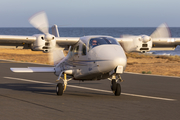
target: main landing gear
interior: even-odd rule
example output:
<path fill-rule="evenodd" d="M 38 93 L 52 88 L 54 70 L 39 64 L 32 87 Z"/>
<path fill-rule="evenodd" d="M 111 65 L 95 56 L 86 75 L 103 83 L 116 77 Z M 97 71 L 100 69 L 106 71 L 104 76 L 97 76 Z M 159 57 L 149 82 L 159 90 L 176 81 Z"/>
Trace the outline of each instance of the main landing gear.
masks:
<path fill-rule="evenodd" d="M 61 79 L 63 80 L 64 84 L 60 83 L 57 84 L 56 88 L 56 92 L 58 96 L 59 96 L 63 95 L 64 91 L 65 91 L 67 86 L 67 82 L 71 80 L 72 79 L 68 79 L 67 81 L 67 77 L 65 72 L 64 75 L 64 79 L 62 78 L 61 77 L 62 73 L 61 73 L 56 81 L 59 81 Z"/>
<path fill-rule="evenodd" d="M 113 75 L 111 81 L 111 89 L 113 92 L 115 96 L 120 96 L 121 92 L 121 87 L 119 83 L 116 82 L 118 81 L 119 79 L 121 83 L 123 81 L 120 76 L 121 75 L 118 75 L 118 79 L 117 80 L 116 75 Z"/>

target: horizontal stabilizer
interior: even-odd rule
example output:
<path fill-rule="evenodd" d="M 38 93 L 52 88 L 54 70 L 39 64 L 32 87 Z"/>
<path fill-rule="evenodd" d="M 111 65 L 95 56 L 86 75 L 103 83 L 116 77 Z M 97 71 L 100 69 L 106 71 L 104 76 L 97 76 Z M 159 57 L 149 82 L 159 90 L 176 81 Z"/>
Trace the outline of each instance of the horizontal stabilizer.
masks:
<path fill-rule="evenodd" d="M 54 67 L 30 67 L 26 68 L 10 68 L 12 72 L 26 73 L 40 72 L 55 72 L 55 71 Z"/>

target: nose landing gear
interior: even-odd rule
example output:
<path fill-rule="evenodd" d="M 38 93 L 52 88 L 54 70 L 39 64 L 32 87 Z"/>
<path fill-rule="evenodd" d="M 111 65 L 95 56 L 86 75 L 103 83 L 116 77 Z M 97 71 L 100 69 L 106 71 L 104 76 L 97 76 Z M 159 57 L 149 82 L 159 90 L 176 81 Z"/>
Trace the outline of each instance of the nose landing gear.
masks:
<path fill-rule="evenodd" d="M 121 92 L 121 87 L 119 83 L 116 82 L 119 80 L 121 83 L 123 81 L 120 76 L 119 74 L 118 77 L 118 79 L 116 78 L 117 76 L 115 75 L 113 75 L 111 81 L 112 86 L 111 84 L 111 90 L 112 90 L 115 96 L 120 96 Z"/>
<path fill-rule="evenodd" d="M 61 73 L 60 74 L 57 80 L 55 81 L 59 81 L 61 79 L 63 80 L 64 84 L 60 83 L 58 83 L 56 87 L 56 91 L 57 95 L 62 96 L 60 95 L 64 95 L 63 94 L 66 89 L 68 80 L 69 81 L 73 79 L 71 78 L 67 80 L 67 77 L 65 72 L 64 75 L 64 79 L 62 78 L 61 77 L 61 76 L 63 72 Z"/>

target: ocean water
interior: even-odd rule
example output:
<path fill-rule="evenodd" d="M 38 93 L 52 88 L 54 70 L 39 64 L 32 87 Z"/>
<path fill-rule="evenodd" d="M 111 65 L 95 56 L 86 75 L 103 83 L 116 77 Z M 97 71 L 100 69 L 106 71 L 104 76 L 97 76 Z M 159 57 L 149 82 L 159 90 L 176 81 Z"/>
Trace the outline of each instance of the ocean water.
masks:
<path fill-rule="evenodd" d="M 57 29 L 59 29 L 59 33 L 61 37 L 81 37 L 87 35 L 107 35 L 111 36 L 116 37 L 116 38 L 126 34 L 131 35 L 151 35 L 156 28 L 154 27 L 136 27 L 130 28 L 131 27 L 126 28 L 120 27 L 111 28 L 113 27 L 103 28 L 105 27 L 99 28 L 69 28 L 71 27 L 61 28 L 61 27 Z M 38 30 L 34 28 L 0 28 L 0 35 L 21 35 L 30 36 L 34 34 L 40 34 L 42 33 Z M 154 55 L 155 54 L 172 55 L 179 55 L 180 57 L 180 46 L 177 46 L 175 50 L 173 51 L 152 51 Z M 169 28 L 171 32 L 171 36 L 174 37 L 180 37 L 180 28 L 178 27 L 173 27 Z M 51 33 L 51 29 L 49 29 L 50 34 Z"/>

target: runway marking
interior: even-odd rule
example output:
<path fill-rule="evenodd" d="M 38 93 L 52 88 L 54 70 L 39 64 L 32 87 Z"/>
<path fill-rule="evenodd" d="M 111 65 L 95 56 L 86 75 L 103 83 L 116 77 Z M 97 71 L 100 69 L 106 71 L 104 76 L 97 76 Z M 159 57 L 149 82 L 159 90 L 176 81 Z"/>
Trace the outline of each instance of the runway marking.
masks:
<path fill-rule="evenodd" d="M 142 75 L 146 76 L 150 76 L 161 77 L 165 77 L 174 78 L 178 78 L 179 80 L 180 77 L 176 76 L 169 76 L 161 75 L 149 74 L 136 73 L 130 72 L 125 72 L 123 73 L 131 74 Z"/>
<path fill-rule="evenodd" d="M 44 82 L 31 80 L 19 78 L 7 77 L 3 77 L 7 79 L 12 79 L 16 80 L 29 82 L 36 83 L 46 84 L 57 85 L 54 83 Z"/>
<path fill-rule="evenodd" d="M 12 60 L 0 59 L 0 61 L 6 61 L 12 63 L 10 62 L 15 63 L 22 63 L 33 64 L 40 65 L 53 66 L 51 65 L 40 63 L 27 62 L 24 62 Z"/>
<path fill-rule="evenodd" d="M 157 97 L 149 96 L 134 94 L 126 93 L 122 93 L 120 94 L 129 96 L 138 97 L 144 98 L 155 99 L 160 100 L 171 101 L 178 101 L 175 99 L 165 98 Z M 45 82 L 38 81 L 25 79 L 20 78 L 8 77 L 3 77 L 6 79 L 11 79 L 16 80 L 29 82 L 36 83 L 44 84 L 57 85 L 55 83 Z M 111 93 L 113 92 L 111 91 L 98 89 L 85 87 L 80 86 L 68 85 L 66 86 L 76 88 L 89 90 L 102 92 Z"/>

